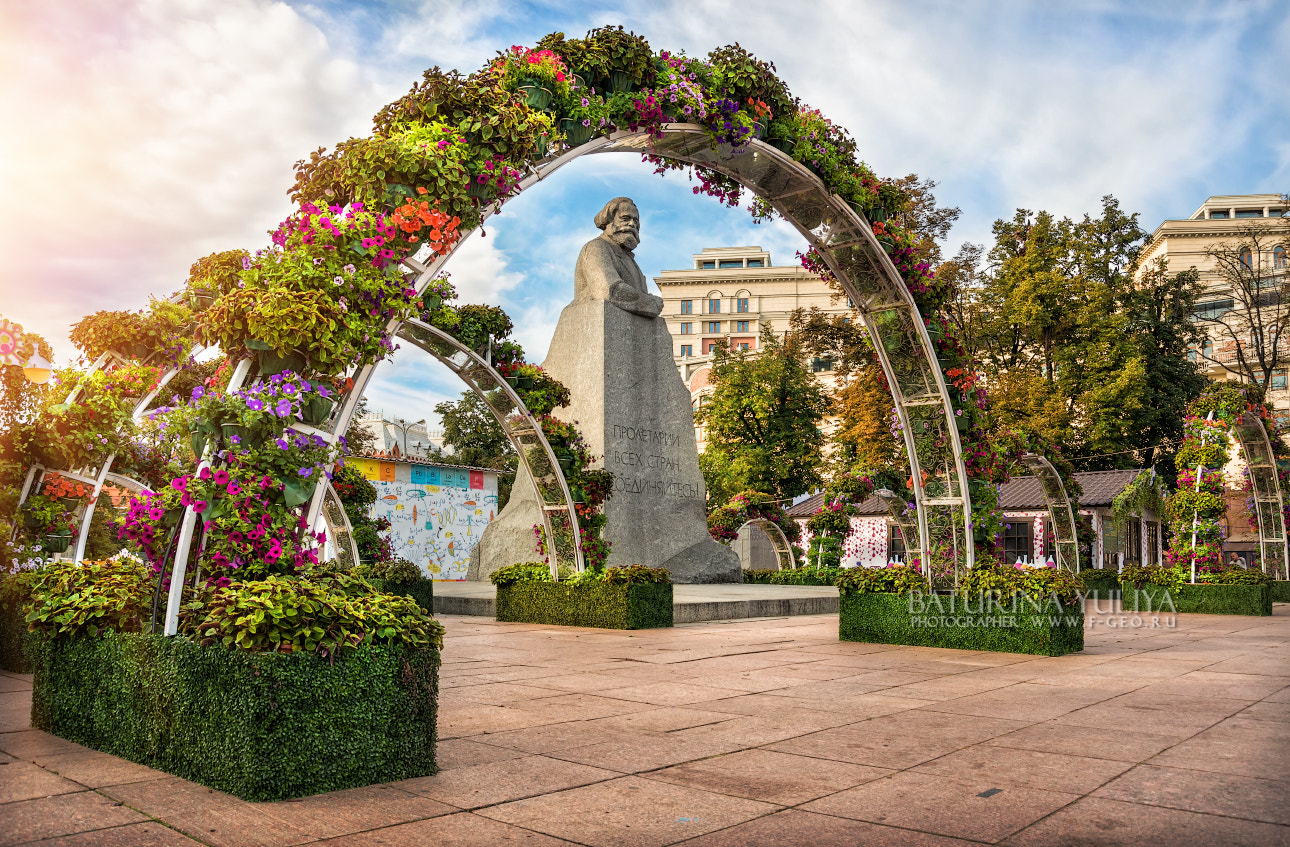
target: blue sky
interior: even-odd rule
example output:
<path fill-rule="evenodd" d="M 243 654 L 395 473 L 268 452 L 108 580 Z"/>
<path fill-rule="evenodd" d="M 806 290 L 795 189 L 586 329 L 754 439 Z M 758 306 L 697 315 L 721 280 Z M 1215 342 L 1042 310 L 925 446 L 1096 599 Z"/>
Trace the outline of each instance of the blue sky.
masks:
<path fill-rule="evenodd" d="M 866 161 L 882 176 L 915 173 L 938 180 L 937 198 L 964 211 L 947 247 L 988 240 L 991 223 L 1021 207 L 1075 216 L 1096 210 L 1102 195 L 1113 194 L 1151 230 L 1164 218 L 1187 216 L 1210 194 L 1290 191 L 1290 94 L 1284 57 L 1290 21 L 1285 2 L 851 2 L 789 4 L 742 0 L 637 3 L 367 2 L 271 2 L 260 0 L 11 0 L 0 5 L 0 186 L 6 201 L 0 208 L 0 313 L 50 338 L 62 360 L 72 356 L 66 327 L 90 310 L 134 307 L 181 287 L 191 261 L 216 250 L 265 245 L 265 232 L 286 214 L 292 163 L 312 150 L 370 130 L 370 117 L 433 65 L 472 70 L 510 44 L 530 44 L 551 30 L 579 36 L 592 26 L 620 22 L 660 47 L 699 55 L 735 40 L 775 65 L 795 93 L 851 130 Z M 512 314 L 530 358 L 541 359 L 560 309 L 569 300 L 576 247 L 595 234 L 590 218 L 608 197 L 627 193 L 641 204 L 644 241 L 637 255 L 647 275 L 682 266 L 703 246 L 759 243 L 785 264 L 801 244 L 783 225 L 754 226 L 745 214 L 692 195 L 684 178 L 661 179 L 627 156 L 589 156 L 512 203 L 461 251 L 449 268 L 465 300 L 501 304 Z M 403 350 L 371 389 L 373 405 L 414 420 L 458 388 L 414 350 Z"/>

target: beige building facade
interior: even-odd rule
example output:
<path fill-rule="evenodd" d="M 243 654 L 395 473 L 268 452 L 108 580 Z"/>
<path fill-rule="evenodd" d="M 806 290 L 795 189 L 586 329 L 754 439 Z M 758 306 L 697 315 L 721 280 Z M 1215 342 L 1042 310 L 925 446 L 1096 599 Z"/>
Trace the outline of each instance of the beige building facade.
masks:
<path fill-rule="evenodd" d="M 1171 274 L 1195 267 L 1206 290 L 1196 311 L 1197 320 L 1210 331 L 1204 349 L 1192 352 L 1193 360 L 1200 362 L 1211 379 L 1218 381 L 1241 378 L 1227 366 L 1235 361 L 1236 342 L 1215 322 L 1239 307 L 1240 299 L 1220 270 L 1210 250 L 1230 248 L 1238 252 L 1239 261 L 1260 277 L 1258 287 L 1269 291 L 1260 297 L 1281 298 L 1290 284 L 1290 208 L 1279 194 L 1213 195 L 1186 219 L 1164 220 L 1155 231 L 1141 253 L 1141 267 L 1151 268 L 1158 259 L 1166 259 Z M 1286 366 L 1273 371 L 1267 390 L 1269 402 L 1283 422 L 1290 422 L 1290 375 Z M 1251 229 L 1260 233 L 1257 249 L 1239 252 Z M 1287 339 L 1282 339 L 1283 358 Z"/>
<path fill-rule="evenodd" d="M 709 383 L 714 347 L 719 345 L 734 349 L 757 350 L 763 326 L 781 334 L 787 330 L 793 310 L 818 307 L 822 312 L 847 315 L 853 311 L 845 299 L 837 296 L 822 279 L 798 265 L 774 265 L 769 252 L 758 246 L 707 247 L 693 257 L 692 268 L 663 271 L 654 280 L 664 301 L 662 314 L 673 337 L 674 359 L 697 409 L 711 389 Z M 831 362 L 813 359 L 812 366 L 829 391 L 834 387 Z M 706 443 L 701 427 L 695 430 L 701 452 Z"/>

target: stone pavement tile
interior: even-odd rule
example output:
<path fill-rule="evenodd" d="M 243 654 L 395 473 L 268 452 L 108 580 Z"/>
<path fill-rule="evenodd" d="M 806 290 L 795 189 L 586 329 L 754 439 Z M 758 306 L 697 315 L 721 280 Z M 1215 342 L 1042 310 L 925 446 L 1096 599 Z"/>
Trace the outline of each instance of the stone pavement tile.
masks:
<path fill-rule="evenodd" d="M 22 731 L 0 733 L 0 750 L 19 759 L 40 763 L 51 757 L 67 755 L 85 752 L 88 748 L 39 730 L 29 729 Z"/>
<path fill-rule="evenodd" d="M 639 732 L 625 731 L 582 720 L 575 720 L 560 723 L 475 737 L 487 744 L 524 754 L 541 754 L 553 751 L 567 751 L 584 745 L 629 741 L 639 736 Z M 505 758 L 515 758 L 519 756 L 513 755 Z"/>
<path fill-rule="evenodd" d="M 1290 844 L 1290 828 L 1232 818 L 1122 802 L 1103 798 L 1083 798 L 1008 839 L 1005 843 L 1017 847 L 1151 847 L 1283 847 Z"/>
<path fill-rule="evenodd" d="M 683 707 L 657 707 L 650 710 L 597 719 L 589 722 L 589 727 L 632 732 L 669 732 L 728 720 L 731 716 L 730 712 Z"/>
<path fill-rule="evenodd" d="M 200 843 L 175 830 L 155 822 L 142 822 L 106 829 L 101 829 L 53 838 L 39 842 L 39 847 L 197 847 Z"/>
<path fill-rule="evenodd" d="M 32 687 L 30 683 L 20 679 L 10 676 L 4 675 L 0 677 L 0 693 L 21 692 L 30 692 Z"/>
<path fill-rule="evenodd" d="M 56 775 L 28 762 L 22 761 L 10 761 L 0 766 L 0 804 L 83 791 L 84 786 Z"/>
<path fill-rule="evenodd" d="M 509 704 L 513 708 L 565 721 L 574 720 L 586 720 L 652 710 L 657 706 L 636 701 L 597 696 L 588 694 L 559 692 L 551 690 L 548 697 Z"/>
<path fill-rule="evenodd" d="M 593 847 L 650 847 L 669 844 L 746 821 L 777 810 L 777 806 L 637 777 L 625 777 L 620 779 L 490 808 L 479 812 L 485 816 Z"/>
<path fill-rule="evenodd" d="M 742 749 L 744 745 L 737 740 L 723 739 L 696 739 L 678 738 L 676 733 L 641 733 L 629 740 L 588 745 L 562 751 L 551 751 L 549 755 L 567 761 L 611 769 L 623 773 L 640 773 Z"/>
<path fill-rule="evenodd" d="M 1283 722 L 1290 721 L 1290 703 L 1265 699 L 1248 707 L 1239 713 L 1240 717 Z"/>
<path fill-rule="evenodd" d="M 894 687 L 888 690 L 888 694 L 931 701 L 948 700 L 983 693 L 988 691 L 1013 685 L 1020 680 L 995 676 L 982 676 L 980 671 L 935 677 Z"/>
<path fill-rule="evenodd" d="M 568 842 L 492 820 L 475 814 L 463 812 L 317 843 L 329 847 L 428 847 L 492 847 L 496 845 L 522 845 L 526 847 L 561 847 Z"/>
<path fill-rule="evenodd" d="M 567 692 L 597 694 L 607 688 L 622 684 L 607 678 L 603 674 L 581 673 L 555 673 L 552 675 L 536 680 L 532 684 Z"/>
<path fill-rule="evenodd" d="M 1151 760 L 1149 764 L 1280 780 L 1290 781 L 1290 758 L 1285 753 L 1290 747 L 1290 724 L 1246 718 L 1238 716 L 1226 720 L 1166 750 Z"/>
<path fill-rule="evenodd" d="M 780 665 L 759 670 L 756 676 L 777 679 L 811 681 L 826 681 L 854 677 L 857 669 L 851 667 L 839 665 L 832 665 L 821 660 L 807 663 Z M 869 671 L 874 674 L 881 671 Z"/>
<path fill-rule="evenodd" d="M 1075 726 L 1046 721 L 987 741 L 987 745 L 1135 763 L 1144 761 L 1179 742 L 1179 737 L 1136 731 L 1130 732 L 1092 727 Z"/>
<path fill-rule="evenodd" d="M 106 828 L 147 820 L 145 816 L 95 792 L 83 791 L 78 793 L 64 794 L 12 803 L 0 807 L 0 845 L 9 845 Z"/>
<path fill-rule="evenodd" d="M 1258 653 L 1251 653 L 1217 662 L 1206 667 L 1206 671 L 1224 673 L 1241 673 L 1270 676 L 1290 677 L 1290 655 L 1286 655 L 1284 651 L 1262 651 Z"/>
<path fill-rule="evenodd" d="M 1133 767 L 1132 763 L 1056 753 L 1002 747 L 979 744 L 947 755 L 915 767 L 914 772 L 943 776 L 981 791 L 997 787 L 1025 788 L 1030 787 L 1065 793 L 1087 794 Z"/>
<path fill-rule="evenodd" d="M 440 771 L 518 758 L 527 755 L 522 751 L 499 747 L 489 743 L 463 738 L 455 738 L 439 741 L 436 748 L 436 762 Z M 490 741 L 493 736 L 480 736 Z"/>
<path fill-rule="evenodd" d="M 554 693 L 550 688 L 514 683 L 483 683 L 475 685 L 468 685 L 449 689 L 441 694 L 441 704 L 459 705 L 462 701 L 500 706 L 550 696 Z"/>
<path fill-rule="evenodd" d="M 800 709 L 825 712 L 836 715 L 840 723 L 851 723 L 869 718 L 892 714 L 931 705 L 933 701 L 906 698 L 891 694 L 886 688 L 876 692 L 833 697 L 819 696 L 809 696 L 803 689 L 797 696 L 775 693 L 727 699 L 704 705 L 709 709 L 770 716 L 778 715 L 781 710 Z"/>
<path fill-rule="evenodd" d="M 659 681 L 666 682 L 676 681 L 680 679 L 690 679 L 695 676 L 684 672 L 683 666 L 659 665 L 643 662 L 632 661 L 619 663 L 610 668 L 598 671 L 596 675 L 604 679 L 606 684 L 604 688 L 610 687 L 613 680 L 622 680 L 616 684 L 620 686 L 636 683 L 655 682 Z"/>
<path fill-rule="evenodd" d="M 1116 692 L 1095 688 L 1067 688 L 1024 682 L 1010 686 L 939 702 L 929 706 L 927 710 L 985 717 L 996 717 L 1037 722 L 1051 719 L 1116 696 Z"/>
<path fill-rule="evenodd" d="M 752 749 L 692 762 L 644 774 L 646 778 L 789 807 L 891 774 L 891 770 L 784 754 L 766 750 Z"/>
<path fill-rule="evenodd" d="M 1144 730 L 1159 734 L 1170 734 L 1183 737 L 1190 736 L 1215 724 L 1249 705 L 1249 701 L 1202 698 L 1185 695 L 1174 695 L 1167 698 L 1141 696 L 1140 690 L 1107 700 L 1060 716 L 1057 721 L 1065 724 L 1122 730 L 1128 732 Z"/>
<path fill-rule="evenodd" d="M 657 705 L 670 705 L 674 706 L 700 704 L 706 705 L 711 701 L 740 694 L 738 691 L 684 683 L 675 683 L 660 682 L 648 684 L 609 689 L 601 692 L 601 696 Z"/>
<path fill-rule="evenodd" d="M 514 708 L 478 704 L 451 707 L 440 705 L 438 713 L 438 735 L 440 739 L 475 736 L 487 733 L 499 732 L 560 722 L 561 717 Z"/>
<path fill-rule="evenodd" d="M 723 747 L 731 746 L 735 749 L 753 747 L 794 738 L 837 725 L 828 715 L 821 715 L 819 720 L 814 720 L 806 713 L 791 722 L 780 717 L 729 715 L 728 720 L 713 724 L 676 731 L 670 734 L 673 738 L 697 744 L 716 744 Z"/>
<path fill-rule="evenodd" d="M 856 845 L 890 847 L 965 847 L 977 843 L 937 835 L 791 809 L 789 809 L 680 843 L 686 847 L 832 847 L 836 845 Z"/>
<path fill-rule="evenodd" d="M 1290 683 L 1285 677 L 1265 676 L 1249 674 L 1215 672 L 1201 670 L 1191 672 L 1164 682 L 1154 683 L 1138 690 L 1143 694 L 1165 697 L 1179 694 L 1222 699 L 1257 700 L 1275 693 L 1287 687 Z"/>
<path fill-rule="evenodd" d="M 0 732 L 10 732 L 30 729 L 31 692 L 27 690 L 18 690 L 4 693 L 0 693 Z"/>
<path fill-rule="evenodd" d="M 1021 722 L 986 718 L 964 720 L 962 716 L 917 710 L 875 718 L 840 728 L 825 730 L 768 746 L 771 750 L 819 758 L 897 769 L 907 768 L 1020 728 Z"/>
<path fill-rule="evenodd" d="M 1287 687 L 1264 699 L 1268 702 L 1290 703 L 1290 687 Z"/>
<path fill-rule="evenodd" d="M 903 668 L 899 669 L 865 669 L 846 678 L 836 680 L 833 684 L 834 688 L 841 693 L 850 693 L 848 686 L 863 686 L 871 690 L 878 688 L 889 688 L 942 678 L 952 678 L 961 674 L 962 670 L 948 671 L 943 674 L 927 672 L 922 670 L 915 672 Z M 832 690 L 823 686 L 816 690 L 827 692 Z"/>
<path fill-rule="evenodd" d="M 402 790 L 412 792 L 466 810 L 549 793 L 618 777 L 622 773 L 541 756 L 527 757 L 447 770 L 435 775 L 404 780 L 393 784 Z"/>
<path fill-rule="evenodd" d="M 742 693 L 758 693 L 770 691 L 787 691 L 800 684 L 801 679 L 768 676 L 766 669 L 756 671 L 748 671 L 707 674 L 687 679 L 688 683 L 730 690 Z M 842 675 L 848 675 L 853 672 L 848 669 L 839 669 Z"/>
<path fill-rule="evenodd" d="M 204 786 L 175 777 L 113 786 L 100 789 L 102 793 L 205 843 L 219 847 L 276 847 L 280 845 L 297 844 L 310 839 L 304 830 L 263 811 L 254 804 Z"/>
<path fill-rule="evenodd" d="M 83 749 L 77 752 L 40 758 L 41 767 L 89 788 L 98 788 L 118 784 L 166 778 L 166 773 L 113 755 L 89 749 Z"/>
<path fill-rule="evenodd" d="M 1283 781 L 1141 764 L 1093 793 L 1093 797 L 1102 797 L 1123 801 L 1281 824 L 1290 826 L 1290 809 L 1285 802 L 1290 789 L 1290 783 Z"/>
<path fill-rule="evenodd" d="M 980 797 L 981 789 L 939 776 L 906 772 L 864 784 L 803 805 L 804 810 L 868 821 L 955 837 L 994 842 L 1022 829 L 1077 799 L 1077 794 L 1053 792 L 1034 788 L 1019 789 L 1006 788 L 988 797 Z"/>
<path fill-rule="evenodd" d="M 300 829 L 308 834 L 309 840 L 328 838 L 376 829 L 457 812 L 458 809 L 419 795 L 400 790 L 396 785 L 375 785 L 269 803 L 255 803 L 254 808 L 276 819 Z"/>

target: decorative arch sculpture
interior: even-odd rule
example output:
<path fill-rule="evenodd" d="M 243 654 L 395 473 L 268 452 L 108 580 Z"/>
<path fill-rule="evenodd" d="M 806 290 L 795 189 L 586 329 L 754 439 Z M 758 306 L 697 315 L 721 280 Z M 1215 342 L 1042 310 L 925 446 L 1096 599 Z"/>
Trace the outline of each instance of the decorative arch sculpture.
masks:
<path fill-rule="evenodd" d="M 1040 481 L 1054 534 L 1058 567 L 1077 574 L 1081 569 L 1075 514 L 1060 476 L 1051 463 L 1046 458 L 1033 453 L 1027 453 L 1022 455 L 1022 461 L 1036 478 Z"/>
<path fill-rule="evenodd" d="M 1256 414 L 1247 412 L 1239 416 L 1234 427 L 1248 468 L 1253 490 L 1263 572 L 1267 573 L 1270 565 L 1274 574 L 1282 575 L 1290 558 L 1287 554 L 1287 541 L 1284 523 L 1284 504 L 1275 457 L 1263 420 Z"/>
<path fill-rule="evenodd" d="M 793 546 L 788 540 L 781 527 L 774 522 L 764 518 L 755 518 L 747 521 L 737 530 L 737 534 L 742 532 L 745 528 L 754 527 L 760 530 L 767 538 L 776 552 L 777 560 L 777 570 L 784 570 L 784 561 L 788 561 L 788 569 L 796 568 L 796 558 L 793 552 Z"/>

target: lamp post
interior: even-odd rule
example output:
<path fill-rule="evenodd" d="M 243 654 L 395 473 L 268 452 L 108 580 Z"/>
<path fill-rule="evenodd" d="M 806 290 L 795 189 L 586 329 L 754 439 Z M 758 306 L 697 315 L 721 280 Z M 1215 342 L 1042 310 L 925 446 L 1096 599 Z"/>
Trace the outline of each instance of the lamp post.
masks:
<path fill-rule="evenodd" d="M 424 418 L 414 422 L 408 422 L 404 419 L 398 418 L 383 422 L 402 431 L 403 435 L 402 453 L 406 456 L 408 455 L 407 435 L 409 430 L 414 426 L 419 425 L 424 425 L 426 422 Z M 396 447 L 398 443 L 396 439 Z"/>

